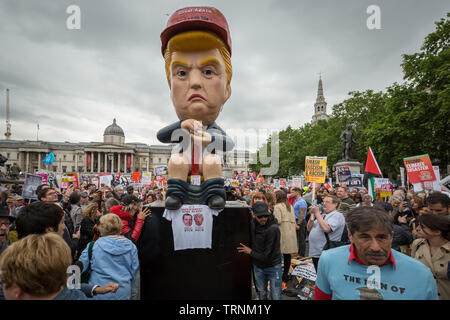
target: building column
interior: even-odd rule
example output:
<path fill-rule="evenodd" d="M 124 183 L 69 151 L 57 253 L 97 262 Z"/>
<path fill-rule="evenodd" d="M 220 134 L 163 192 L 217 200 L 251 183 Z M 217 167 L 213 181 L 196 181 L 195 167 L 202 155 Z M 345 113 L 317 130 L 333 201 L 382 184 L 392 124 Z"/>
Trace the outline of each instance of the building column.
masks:
<path fill-rule="evenodd" d="M 26 153 L 26 171 L 28 174 L 29 170 L 29 160 L 30 154 L 28 150 Z"/>
<path fill-rule="evenodd" d="M 23 171 L 22 162 L 22 153 L 20 152 L 18 152 L 18 163 L 20 164 L 18 164 L 21 170 L 19 171 Z"/>
<path fill-rule="evenodd" d="M 106 174 L 107 170 L 107 153 L 105 152 L 103 152 L 104 156 L 104 169 L 103 173 L 104 171 Z"/>
<path fill-rule="evenodd" d="M 150 157 L 146 158 L 146 170 L 148 173 L 149 169 L 149 164 L 150 160 L 149 162 L 150 158 L 148 158 Z"/>
<path fill-rule="evenodd" d="M 121 166 L 121 152 L 119 152 L 117 153 L 118 157 L 118 172 L 120 172 Z"/>
<path fill-rule="evenodd" d="M 132 152 L 131 157 L 131 172 L 135 171 L 134 170 L 134 155 Z"/>
<path fill-rule="evenodd" d="M 42 170 L 41 169 L 41 154 L 42 153 L 38 152 L 38 171 Z"/>
<path fill-rule="evenodd" d="M 99 170 L 101 169 L 100 166 L 101 168 L 100 162 L 101 164 L 100 159 L 100 152 L 97 152 L 97 173 L 98 173 L 102 172 Z"/>
<path fill-rule="evenodd" d="M 78 155 L 75 151 L 75 172 L 78 172 Z"/>
<path fill-rule="evenodd" d="M 114 160 L 115 156 L 115 153 L 113 153 L 113 155 L 111 163 L 111 173 L 115 172 L 114 171 L 114 162 L 115 158 Z"/>

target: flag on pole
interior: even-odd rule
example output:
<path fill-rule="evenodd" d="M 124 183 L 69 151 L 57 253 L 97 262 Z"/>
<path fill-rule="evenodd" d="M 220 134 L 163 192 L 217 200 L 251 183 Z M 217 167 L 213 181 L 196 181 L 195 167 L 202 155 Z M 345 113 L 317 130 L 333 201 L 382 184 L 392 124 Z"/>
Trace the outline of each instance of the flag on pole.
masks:
<path fill-rule="evenodd" d="M 366 162 L 365 171 L 366 172 L 377 174 L 382 176 L 382 174 L 377 162 L 374 156 L 372 149 L 369 146 L 369 149 Z"/>
<path fill-rule="evenodd" d="M 370 177 L 368 180 L 368 194 L 371 195 L 373 200 L 377 199 L 376 198 L 375 187 L 375 179 L 374 177 Z"/>
<path fill-rule="evenodd" d="M 56 161 L 56 160 L 52 152 L 50 152 L 42 161 L 47 165 L 49 165 L 55 161 Z"/>

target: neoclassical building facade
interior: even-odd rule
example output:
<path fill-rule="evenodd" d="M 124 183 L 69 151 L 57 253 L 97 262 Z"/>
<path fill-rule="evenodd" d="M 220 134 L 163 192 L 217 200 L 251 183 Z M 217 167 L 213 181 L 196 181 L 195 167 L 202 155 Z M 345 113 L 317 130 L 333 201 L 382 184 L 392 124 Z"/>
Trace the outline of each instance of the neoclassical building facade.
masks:
<path fill-rule="evenodd" d="M 31 173 L 43 171 L 58 173 L 77 172 L 84 174 L 90 174 L 110 172 L 127 174 L 136 171 L 148 171 L 155 172 L 155 168 L 159 166 L 167 166 L 171 153 L 171 145 L 149 145 L 142 143 L 125 143 L 125 135 L 123 130 L 114 119 L 112 124 L 104 130 L 103 142 L 76 143 L 68 142 L 56 142 L 0 139 L 0 153 L 8 159 L 3 170 L 15 163 L 20 167 L 21 171 Z M 226 165 L 231 171 L 246 172 L 250 159 L 250 155 L 248 151 L 233 150 L 227 157 Z M 42 160 L 52 151 L 56 160 L 48 166 Z"/>

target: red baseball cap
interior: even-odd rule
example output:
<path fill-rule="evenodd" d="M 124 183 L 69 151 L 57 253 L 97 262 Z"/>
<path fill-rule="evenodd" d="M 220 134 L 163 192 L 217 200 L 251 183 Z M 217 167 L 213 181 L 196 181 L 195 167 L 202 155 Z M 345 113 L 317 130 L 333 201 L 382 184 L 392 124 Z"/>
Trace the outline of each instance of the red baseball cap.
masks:
<path fill-rule="evenodd" d="M 179 33 L 191 30 L 201 30 L 213 32 L 223 40 L 227 47 L 231 55 L 231 39 L 227 21 L 224 15 L 217 9 L 213 7 L 187 7 L 178 10 L 172 14 L 168 21 L 167 25 L 160 37 L 162 42 L 161 49 L 163 56 L 168 42 L 173 36 Z"/>

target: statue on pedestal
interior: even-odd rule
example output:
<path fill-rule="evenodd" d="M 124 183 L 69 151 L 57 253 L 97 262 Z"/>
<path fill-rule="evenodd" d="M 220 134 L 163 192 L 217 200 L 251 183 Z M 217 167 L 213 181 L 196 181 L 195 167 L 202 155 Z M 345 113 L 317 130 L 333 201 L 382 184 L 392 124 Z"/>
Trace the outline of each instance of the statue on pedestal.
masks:
<path fill-rule="evenodd" d="M 356 144 L 356 142 L 353 137 L 353 133 L 351 131 L 351 126 L 349 123 L 346 127 L 346 130 L 342 132 L 340 136 L 341 144 L 342 156 L 342 160 L 347 161 L 351 160 L 352 148 L 352 144 Z"/>

